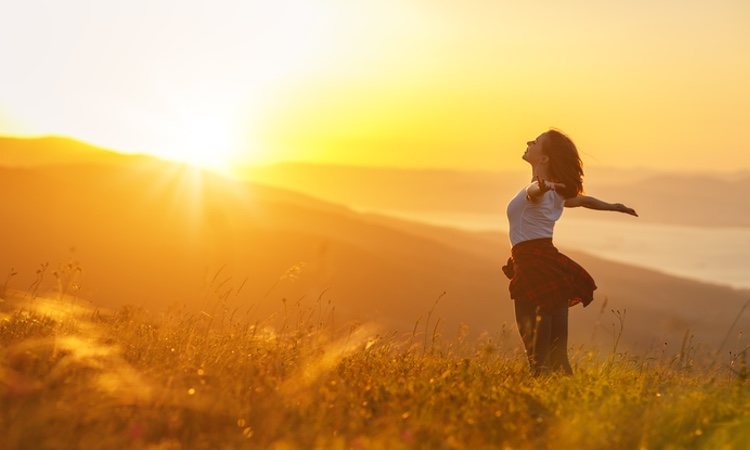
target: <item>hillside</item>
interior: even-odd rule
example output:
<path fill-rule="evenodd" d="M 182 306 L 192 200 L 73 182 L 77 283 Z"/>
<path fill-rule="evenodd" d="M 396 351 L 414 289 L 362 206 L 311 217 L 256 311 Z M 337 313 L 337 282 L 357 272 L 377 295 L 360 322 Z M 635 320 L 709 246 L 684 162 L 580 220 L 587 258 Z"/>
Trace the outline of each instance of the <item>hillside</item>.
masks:
<path fill-rule="evenodd" d="M 0 136 L 0 166 L 13 167 L 33 167 L 46 165 L 91 163 L 104 164 L 115 164 L 133 160 L 137 158 L 143 158 L 143 155 L 126 155 L 69 138 L 56 136 L 48 136 L 33 138 L 20 138 Z"/>
<path fill-rule="evenodd" d="M 417 319 L 424 327 L 428 311 L 445 291 L 432 316 L 432 325 L 440 318 L 439 333 L 453 336 L 464 322 L 475 333 L 485 330 L 514 341 L 512 307 L 507 292 L 507 281 L 499 269 L 509 252 L 506 235 L 476 234 L 406 222 L 374 215 L 360 215 L 344 207 L 288 191 L 257 184 L 235 182 L 185 166 L 158 161 L 134 159 L 132 163 L 0 169 L 0 218 L 6 238 L 0 244 L 3 272 L 14 268 L 19 274 L 9 279 L 9 288 L 37 292 L 62 289 L 102 306 L 133 304 L 160 311 L 175 303 L 211 313 L 220 308 L 250 309 L 262 316 L 319 302 L 334 305 L 334 320 L 371 321 L 403 331 L 411 331 Z M 573 310 L 572 344 L 611 345 L 613 316 L 609 309 L 628 309 L 623 343 L 645 351 L 666 339 L 677 346 L 688 328 L 700 344 L 714 347 L 726 336 L 726 330 L 749 293 L 693 282 L 570 252 L 572 256 L 587 266 L 598 282 L 597 301 L 590 308 Z M 746 316 L 735 331 L 749 328 Z"/>
<path fill-rule="evenodd" d="M 518 168 L 511 170 L 460 171 L 444 169 L 419 169 L 299 163 L 281 163 L 265 166 L 250 166 L 237 168 L 237 176 L 248 181 L 300 192 L 331 202 L 368 210 L 418 212 L 445 212 L 498 215 L 507 201 L 507 196 L 528 180 L 527 168 L 520 159 Z M 584 186 L 587 192 L 608 201 L 628 203 L 640 211 L 640 221 L 695 226 L 750 226 L 750 209 L 736 207 L 744 203 L 743 188 L 750 183 L 750 172 L 740 171 L 731 174 L 709 173 L 679 173 L 649 169 L 621 169 L 585 166 Z M 146 165 L 155 158 L 142 155 L 127 155 L 91 145 L 69 138 L 49 136 L 38 138 L 20 138 L 0 137 L 0 167 L 32 167 L 61 164 L 132 164 L 136 159 Z M 572 217 L 601 220 L 616 219 L 612 216 L 599 214 L 582 208 L 571 212 Z"/>

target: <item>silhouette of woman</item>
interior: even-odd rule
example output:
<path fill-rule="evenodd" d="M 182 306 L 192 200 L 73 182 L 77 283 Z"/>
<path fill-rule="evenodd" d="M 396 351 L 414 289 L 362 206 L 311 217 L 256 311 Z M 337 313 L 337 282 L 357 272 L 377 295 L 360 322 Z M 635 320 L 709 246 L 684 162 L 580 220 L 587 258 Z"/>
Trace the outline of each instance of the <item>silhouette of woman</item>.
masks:
<path fill-rule="evenodd" d="M 617 211 L 637 216 L 635 211 L 620 203 L 610 204 L 590 196 L 582 195 L 582 163 L 574 142 L 560 131 L 552 129 L 539 135 L 535 140 L 528 142 L 523 158 L 532 166 L 532 180 L 508 203 L 509 235 L 512 247 L 511 256 L 502 270 L 510 280 L 510 295 L 514 302 L 516 323 L 527 354 L 530 371 L 535 376 L 552 372 L 572 373 L 567 354 L 568 322 L 568 308 L 580 302 L 585 308 L 593 299 L 593 292 L 597 287 L 593 279 L 585 269 L 555 248 L 552 239 L 554 225 L 561 215 L 564 207 L 585 207 L 591 209 Z"/>

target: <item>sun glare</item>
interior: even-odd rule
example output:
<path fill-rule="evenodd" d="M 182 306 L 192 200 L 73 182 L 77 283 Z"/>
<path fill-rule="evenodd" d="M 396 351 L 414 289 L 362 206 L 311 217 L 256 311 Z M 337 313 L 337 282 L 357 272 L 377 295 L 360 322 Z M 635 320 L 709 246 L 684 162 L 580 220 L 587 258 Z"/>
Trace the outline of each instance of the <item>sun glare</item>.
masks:
<path fill-rule="evenodd" d="M 237 138 L 230 120 L 217 117 L 203 117 L 184 121 L 183 125 L 175 128 L 173 133 L 168 137 L 168 142 L 163 151 L 159 152 L 158 156 L 180 161 L 219 172 L 229 172 L 239 153 Z"/>

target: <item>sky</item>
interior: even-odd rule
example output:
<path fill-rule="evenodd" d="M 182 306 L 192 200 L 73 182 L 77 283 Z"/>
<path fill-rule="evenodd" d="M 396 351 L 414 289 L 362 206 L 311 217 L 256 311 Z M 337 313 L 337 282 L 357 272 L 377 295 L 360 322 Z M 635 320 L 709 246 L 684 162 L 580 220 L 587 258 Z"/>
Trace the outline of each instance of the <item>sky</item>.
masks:
<path fill-rule="evenodd" d="M 616 167 L 730 171 L 750 168 L 750 141 L 746 135 L 750 116 L 750 3 L 745 0 L 595 2 L 538 0 L 530 2 L 496 0 L 264 1 L 58 0 L 4 2 L 0 19 L 0 134 L 22 136 L 56 134 L 123 151 L 144 152 L 216 166 L 296 161 L 348 164 L 465 169 L 518 169 L 526 141 L 552 126 L 574 138 L 585 164 Z"/>

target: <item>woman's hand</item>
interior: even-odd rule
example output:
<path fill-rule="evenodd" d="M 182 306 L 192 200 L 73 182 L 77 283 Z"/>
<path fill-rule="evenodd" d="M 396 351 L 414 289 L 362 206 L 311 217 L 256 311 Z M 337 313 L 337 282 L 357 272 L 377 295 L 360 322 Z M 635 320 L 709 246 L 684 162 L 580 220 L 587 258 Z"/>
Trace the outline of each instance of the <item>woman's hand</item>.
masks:
<path fill-rule="evenodd" d="M 550 190 L 556 191 L 554 190 L 561 188 L 565 188 L 565 184 L 550 181 L 546 181 L 537 175 L 537 180 L 541 193 L 544 193 Z"/>
<path fill-rule="evenodd" d="M 563 188 L 566 186 L 564 184 L 550 181 L 546 181 L 537 175 L 536 180 L 536 184 L 532 183 L 526 190 L 527 194 L 527 199 L 534 202 L 539 198 L 546 192 L 550 190 L 555 190 L 559 188 Z"/>
<path fill-rule="evenodd" d="M 614 210 L 620 212 L 621 212 L 632 215 L 638 217 L 638 215 L 634 209 L 628 207 L 621 203 L 617 203 L 613 205 L 615 206 Z"/>

